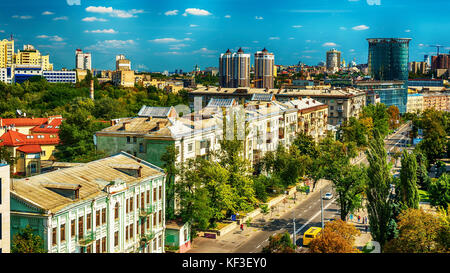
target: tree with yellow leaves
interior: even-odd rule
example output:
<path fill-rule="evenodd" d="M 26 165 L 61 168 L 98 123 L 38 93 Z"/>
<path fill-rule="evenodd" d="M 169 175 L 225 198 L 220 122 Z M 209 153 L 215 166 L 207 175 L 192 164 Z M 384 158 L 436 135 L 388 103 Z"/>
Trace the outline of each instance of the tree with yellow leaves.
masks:
<path fill-rule="evenodd" d="M 315 253 L 359 253 L 360 251 L 353 246 L 356 236 L 360 235 L 360 231 L 356 229 L 353 225 L 347 223 L 339 219 L 334 221 L 327 223 L 321 233 L 318 237 L 312 240 L 309 246 L 310 252 Z"/>

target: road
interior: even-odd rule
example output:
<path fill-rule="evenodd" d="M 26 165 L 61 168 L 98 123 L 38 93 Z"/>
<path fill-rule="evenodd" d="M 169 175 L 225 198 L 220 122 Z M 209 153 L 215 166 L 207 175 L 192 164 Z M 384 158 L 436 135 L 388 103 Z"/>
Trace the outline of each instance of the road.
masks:
<path fill-rule="evenodd" d="M 234 253 L 250 253 L 261 252 L 263 247 L 268 244 L 268 238 L 272 235 L 287 231 L 292 235 L 294 230 L 293 221 L 293 217 L 295 216 L 297 239 L 297 245 L 302 245 L 302 234 L 311 226 L 321 226 L 321 217 L 320 208 L 321 206 L 320 191 L 314 191 L 307 200 L 298 205 L 290 211 L 285 213 L 278 218 L 268 223 L 264 222 L 258 223 L 255 224 L 261 226 L 261 230 L 235 249 Z M 324 210 L 324 222 L 340 217 L 339 216 L 338 206 L 335 201 L 335 196 L 330 200 L 323 200 Z M 322 191 L 323 195 L 327 192 L 332 192 L 332 186 L 328 184 Z"/>

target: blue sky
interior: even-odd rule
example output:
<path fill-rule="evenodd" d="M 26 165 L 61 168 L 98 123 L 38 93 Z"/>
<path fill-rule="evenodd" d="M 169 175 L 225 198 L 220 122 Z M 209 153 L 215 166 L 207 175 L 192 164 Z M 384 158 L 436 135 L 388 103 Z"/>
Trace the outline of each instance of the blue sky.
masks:
<path fill-rule="evenodd" d="M 151 71 L 159 71 L 181 69 L 190 72 L 196 63 L 202 68 L 218 65 L 218 56 L 229 48 L 235 52 L 240 46 L 248 53 L 253 53 L 265 47 L 275 54 L 275 63 L 284 65 L 295 64 L 301 61 L 312 66 L 325 59 L 325 52 L 332 47 L 340 50 L 347 63 L 354 59 L 358 63 L 367 63 L 368 45 L 366 38 L 385 37 L 413 38 L 410 44 L 410 61 L 423 61 L 423 54 L 434 54 L 436 49 L 427 45 L 438 44 L 446 46 L 440 50 L 448 52 L 450 48 L 450 19 L 448 14 L 450 0 L 317 0 L 313 1 L 293 0 L 275 1 L 257 0 L 207 0 L 162 1 L 148 0 L 50 0 L 46 1 L 22 0 L 18 2 L 7 0 L 0 3 L 0 39 L 7 38 L 13 33 L 16 41 L 16 51 L 25 44 L 32 44 L 43 53 L 51 55 L 50 60 L 58 70 L 63 67 L 71 69 L 75 66 L 74 50 L 79 48 L 92 53 L 93 69 L 113 69 L 116 54 L 125 54 L 132 62 L 132 69 Z"/>

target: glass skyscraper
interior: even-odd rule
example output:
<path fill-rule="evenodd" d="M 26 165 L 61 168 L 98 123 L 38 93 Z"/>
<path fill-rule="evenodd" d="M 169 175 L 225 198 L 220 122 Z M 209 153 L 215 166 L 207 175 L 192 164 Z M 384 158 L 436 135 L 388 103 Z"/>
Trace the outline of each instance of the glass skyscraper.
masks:
<path fill-rule="evenodd" d="M 369 43 L 369 52 L 368 61 L 369 73 L 374 80 L 388 81 L 395 80 L 408 81 L 408 75 L 409 47 L 410 38 L 371 38 L 367 39 Z"/>

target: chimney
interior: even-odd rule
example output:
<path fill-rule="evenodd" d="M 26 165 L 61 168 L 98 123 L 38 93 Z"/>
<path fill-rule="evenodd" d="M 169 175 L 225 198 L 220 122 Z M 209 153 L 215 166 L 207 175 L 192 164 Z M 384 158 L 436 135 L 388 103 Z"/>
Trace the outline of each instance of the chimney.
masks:
<path fill-rule="evenodd" d="M 157 130 L 159 130 L 163 127 L 162 126 L 163 121 L 157 121 Z"/>
<path fill-rule="evenodd" d="M 94 99 L 94 82 L 95 81 L 91 80 L 90 85 L 90 97 L 93 101 Z"/>
<path fill-rule="evenodd" d="M 141 166 L 140 165 L 137 171 L 138 177 L 142 177 L 142 171 L 143 167 Z"/>

